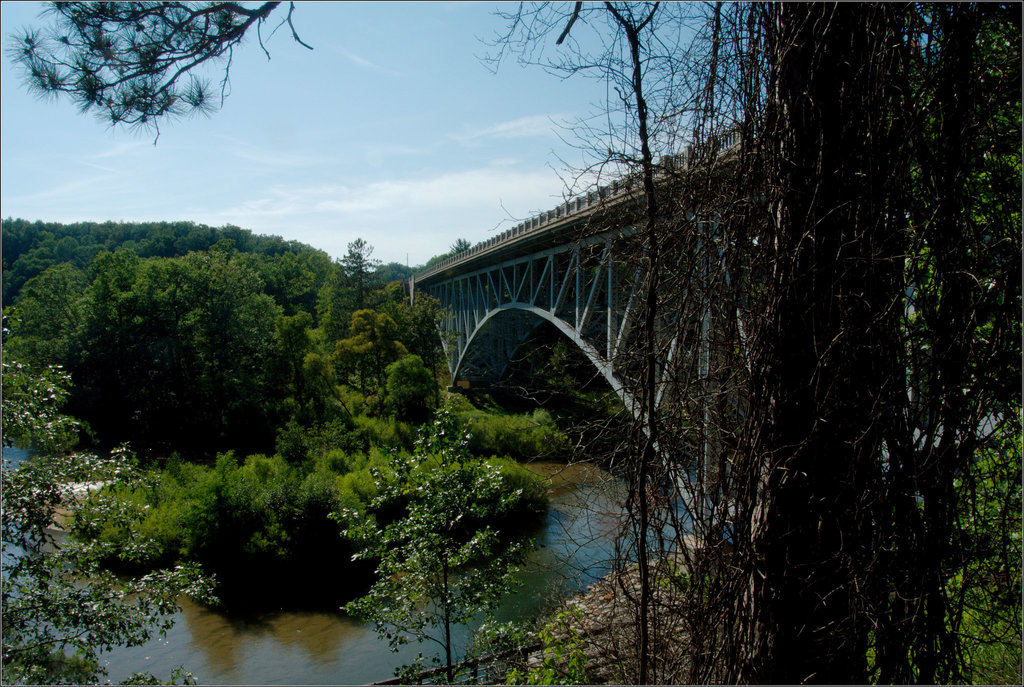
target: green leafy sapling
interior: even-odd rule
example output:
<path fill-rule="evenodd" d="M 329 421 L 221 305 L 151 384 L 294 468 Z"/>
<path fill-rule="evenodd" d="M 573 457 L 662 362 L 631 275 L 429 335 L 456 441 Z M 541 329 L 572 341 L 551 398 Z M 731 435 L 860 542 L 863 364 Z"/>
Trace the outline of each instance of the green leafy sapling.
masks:
<path fill-rule="evenodd" d="M 443 651 L 447 682 L 454 680 L 452 628 L 482 614 L 489 616 L 504 594 L 517 582 L 513 575 L 524 553 L 527 542 L 505 542 L 491 524 L 514 510 L 523 490 L 511 488 L 497 467 L 472 457 L 468 450 L 468 437 L 460 432 L 448 407 L 437 410 L 432 423 L 424 427 L 411 457 L 393 455 L 386 469 L 373 471 L 379 493 L 372 503 L 370 518 L 347 512 L 335 514 L 348 536 L 359 544 L 357 558 L 378 559 L 376 581 L 366 595 L 347 604 L 344 610 L 365 621 L 374 621 L 378 633 L 387 639 L 393 651 L 411 640 L 435 642 Z"/>

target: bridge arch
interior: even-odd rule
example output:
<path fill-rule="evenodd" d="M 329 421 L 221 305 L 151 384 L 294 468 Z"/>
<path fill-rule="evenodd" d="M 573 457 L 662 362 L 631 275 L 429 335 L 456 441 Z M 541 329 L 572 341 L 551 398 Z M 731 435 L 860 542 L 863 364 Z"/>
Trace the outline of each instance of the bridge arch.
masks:
<path fill-rule="evenodd" d="M 578 347 L 611 387 L 627 409 L 633 409 L 633 397 L 625 388 L 622 381 L 615 372 L 612 362 L 603 356 L 596 347 L 586 340 L 579 330 L 550 311 L 527 302 L 512 302 L 499 305 L 489 310 L 475 325 L 453 356 L 454 363 L 451 367 L 452 380 L 455 380 L 463 370 L 465 363 L 475 352 L 474 344 L 486 335 L 495 319 L 512 311 L 527 313 L 533 317 L 533 321 L 526 332 L 512 338 L 516 347 L 525 339 L 525 335 L 539 324 L 536 318 L 551 323 L 574 344 Z"/>
<path fill-rule="evenodd" d="M 412 300 L 417 292 L 425 292 L 436 298 L 445 314 L 439 327 L 453 383 L 500 379 L 515 349 L 542 320 L 551 323 L 583 353 L 637 420 L 645 414 L 627 389 L 639 372 L 629 353 L 636 340 L 635 326 L 642 322 L 640 303 L 648 280 L 642 246 L 636 243 L 642 196 L 633 179 L 627 178 L 567 202 L 410 277 L 409 294 Z M 698 292 L 690 302 L 698 310 L 662 312 L 656 325 L 658 358 L 655 371 L 653 408 L 660 408 L 678 398 L 672 381 L 683 366 L 696 364 L 696 377 L 706 384 L 710 374 L 710 332 L 714 325 L 709 297 L 712 274 L 723 270 L 727 290 L 733 288 L 716 236 L 714 220 L 695 222 L 696 250 L 691 278 Z M 739 305 L 735 306 L 740 340 L 745 339 Z M 687 223 L 694 219 L 693 213 L 687 213 Z"/>

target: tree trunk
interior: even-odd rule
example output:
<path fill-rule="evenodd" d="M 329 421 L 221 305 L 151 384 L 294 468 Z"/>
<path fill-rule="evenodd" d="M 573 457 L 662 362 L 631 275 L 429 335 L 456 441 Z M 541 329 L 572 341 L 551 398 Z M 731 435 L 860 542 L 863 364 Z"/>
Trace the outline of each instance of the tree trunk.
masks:
<path fill-rule="evenodd" d="M 651 666 L 652 586 L 648 549 L 649 542 L 651 506 L 648 497 L 651 468 L 656 460 L 659 435 L 657 423 L 657 367 L 658 353 L 655 327 L 658 319 L 658 277 L 661 270 L 659 244 L 656 224 L 659 211 L 655 189 L 653 157 L 648 126 L 648 110 L 644 92 L 643 63 L 641 56 L 641 33 L 651 22 L 657 9 L 655 4 L 643 18 L 633 17 L 629 11 L 621 12 L 609 1 L 606 6 L 624 32 L 630 50 L 631 84 L 638 126 L 638 135 L 641 148 L 641 174 L 646 206 L 643 239 L 647 255 L 647 281 L 643 310 L 643 326 L 640 344 L 643 368 L 640 392 L 637 397 L 641 405 L 641 427 L 634 429 L 633 434 L 640 447 L 630 499 L 636 508 L 637 559 L 640 589 L 637 619 L 638 640 L 637 653 L 637 684 L 652 683 Z"/>
<path fill-rule="evenodd" d="M 867 682 L 866 651 L 870 627 L 863 608 L 872 543 L 870 514 L 864 499 L 878 473 L 882 426 L 872 413 L 886 383 L 896 304 L 900 303 L 901 234 L 886 211 L 887 185 L 894 171 L 888 150 L 895 123 L 888 76 L 899 37 L 897 13 L 891 6 L 786 4 L 767 7 L 770 69 L 768 143 L 771 147 L 767 196 L 772 206 L 767 238 L 770 253 L 763 326 L 754 345 L 751 396 L 745 445 L 744 490 L 737 505 L 737 552 L 745 576 L 736 604 L 737 646 L 732 679 L 746 683 Z"/>

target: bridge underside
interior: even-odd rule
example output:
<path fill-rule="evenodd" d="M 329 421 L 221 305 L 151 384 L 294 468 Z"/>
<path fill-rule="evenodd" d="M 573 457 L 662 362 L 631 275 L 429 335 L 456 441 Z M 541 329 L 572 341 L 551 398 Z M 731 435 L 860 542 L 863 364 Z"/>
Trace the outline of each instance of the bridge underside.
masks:
<path fill-rule="evenodd" d="M 438 299 L 447 316 L 442 322 L 442 337 L 453 381 L 465 380 L 470 383 L 493 382 L 502 378 L 515 351 L 541 321 L 550 322 L 580 349 L 629 408 L 633 402 L 622 385 L 620 353 L 634 324 L 633 307 L 642 279 L 640 271 L 627 269 L 623 261 L 615 259 L 617 249 L 624 236 L 622 231 L 515 257 L 452 277 L 428 287 L 429 293 Z"/>
<path fill-rule="evenodd" d="M 643 248 L 631 226 L 569 241 L 563 236 L 548 243 L 463 265 L 460 270 L 434 275 L 416 285 L 436 298 L 445 314 L 439 327 L 453 383 L 488 384 L 502 380 L 517 349 L 541 322 L 548 321 L 578 347 L 638 420 L 645 414 L 628 390 L 639 382 L 644 363 L 638 355 L 637 334 L 646 329 L 641 304 L 649 277 L 644 269 Z M 721 252 L 715 246 L 714 223 L 696 222 L 684 233 L 691 242 L 678 253 L 677 273 L 686 275 L 685 283 L 675 284 L 672 297 L 660 295 L 659 317 L 654 324 L 656 361 L 655 406 L 664 410 L 692 392 L 694 382 L 706 389 L 711 368 L 713 322 L 732 321 L 732 333 L 724 332 L 716 347 L 726 351 L 745 347 L 735 336 L 743 337 L 739 300 L 721 294 L 740 293 L 721 261 Z"/>
<path fill-rule="evenodd" d="M 703 212 L 678 210 L 689 202 L 685 197 L 672 214 L 659 219 L 659 274 L 647 274 L 648 254 L 635 222 L 644 221 L 642 200 L 628 185 L 614 191 L 607 207 L 577 200 L 546 214 L 546 221 L 526 223 L 443 261 L 414 277 L 410 292 L 425 291 L 438 300 L 444 314 L 439 327 L 453 383 L 488 384 L 504 379 L 518 348 L 542 322 L 548 322 L 577 346 L 619 397 L 638 428 L 655 439 L 652 448 L 669 465 L 693 465 L 693 475 L 676 474 L 677 481 L 714 484 L 714 474 L 728 469 L 729 453 L 735 450 L 723 428 L 742 421 L 745 400 L 734 382 L 749 372 L 743 321 L 751 264 L 726 264 L 725 241 L 717 221 L 703 218 Z M 718 503 L 710 492 L 691 501 L 698 514 Z M 674 436 L 670 446 L 656 437 Z M 667 434 L 651 430 L 669 427 L 675 430 Z M 654 379 L 646 374 L 653 362 Z M 601 232 L 581 237 L 587 231 Z"/>

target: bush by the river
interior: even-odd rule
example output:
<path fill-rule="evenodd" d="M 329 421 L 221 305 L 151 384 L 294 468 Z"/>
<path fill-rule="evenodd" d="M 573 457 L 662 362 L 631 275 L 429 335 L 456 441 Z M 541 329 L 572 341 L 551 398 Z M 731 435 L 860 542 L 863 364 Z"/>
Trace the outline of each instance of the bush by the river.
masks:
<path fill-rule="evenodd" d="M 109 506 L 99 507 L 99 499 L 88 500 L 77 512 L 73 527 L 76 536 L 116 543 L 123 554 L 110 565 L 137 572 L 186 560 L 200 561 L 220 582 L 219 593 L 233 603 L 246 603 L 272 586 L 275 600 L 287 595 L 301 601 L 304 593 L 341 600 L 361 592 L 371 569 L 367 564 L 352 563 L 355 544 L 345 538 L 329 514 L 344 511 L 365 514 L 378 489 L 373 472 L 387 473 L 389 449 L 402 451 L 414 434 L 412 428 L 394 420 L 359 418 L 353 427 L 361 436 L 372 436 L 368 451 L 331 448 L 327 437 L 352 439 L 348 424 L 308 431 L 292 425 L 279 435 L 279 455 L 252 455 L 242 461 L 231 452 L 219 455 L 212 466 L 171 459 L 163 469 L 153 469 L 139 485 L 111 492 L 119 512 L 132 514 L 128 520 L 110 517 Z M 487 462 L 498 468 L 518 494 L 513 521 L 499 524 L 511 532 L 545 510 L 547 501 L 542 479 L 514 461 L 493 456 Z M 153 542 L 143 549 L 132 550 L 133 533 L 144 535 Z"/>
<path fill-rule="evenodd" d="M 476 455 L 493 455 L 506 456 L 522 461 L 540 458 L 559 458 L 569 453 L 569 439 L 556 425 L 550 414 L 545 409 L 535 409 L 532 414 L 514 415 L 499 415 L 476 409 L 459 411 L 458 416 L 470 435 L 469 448 Z"/>
<path fill-rule="evenodd" d="M 500 456 L 523 462 L 538 459 L 558 459 L 566 457 L 570 451 L 570 443 L 567 436 L 556 424 L 550 413 L 543 409 L 535 409 L 532 413 L 522 414 L 496 413 L 478 409 L 462 396 L 454 394 L 447 399 L 461 427 L 469 433 L 469 450 L 477 457 Z M 392 417 L 379 417 L 357 416 L 354 420 L 355 427 L 367 443 L 385 450 L 412 451 L 416 437 L 415 426 Z"/>
<path fill-rule="evenodd" d="M 173 461 L 162 471 L 153 471 L 141 486 L 116 492 L 116 501 L 134 514 L 127 527 L 110 525 L 118 519 L 101 517 L 103 513 L 87 502 L 77 513 L 74 528 L 77 535 L 130 546 L 132 530 L 150 537 L 155 543 L 112 563 L 140 571 L 189 559 L 200 562 L 220 579 L 220 592 L 237 596 L 258 582 L 284 584 L 300 570 L 303 586 L 330 584 L 334 589 L 365 577 L 367 571 L 352 565 L 353 548 L 328 516 L 342 507 L 363 513 L 376 488 L 368 469 L 382 458 L 377 450 L 370 455 L 332 453 L 296 466 L 280 456 L 253 455 L 241 462 L 231 453 L 219 455 L 214 466 Z"/>

